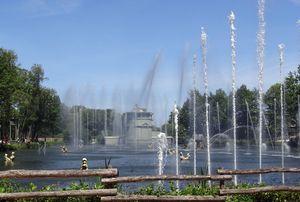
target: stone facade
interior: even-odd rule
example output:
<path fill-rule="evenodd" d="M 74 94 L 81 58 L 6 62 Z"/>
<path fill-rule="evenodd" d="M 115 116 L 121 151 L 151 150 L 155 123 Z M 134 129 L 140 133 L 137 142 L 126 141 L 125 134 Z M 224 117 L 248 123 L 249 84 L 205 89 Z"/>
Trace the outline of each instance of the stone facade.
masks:
<path fill-rule="evenodd" d="M 127 112 L 123 114 L 124 131 L 125 143 L 127 145 L 144 145 L 151 144 L 153 141 L 153 137 L 157 136 L 159 132 L 157 131 L 153 131 L 153 113 L 149 112 L 144 108 L 139 107 L 135 106 L 133 110 L 131 112 Z"/>

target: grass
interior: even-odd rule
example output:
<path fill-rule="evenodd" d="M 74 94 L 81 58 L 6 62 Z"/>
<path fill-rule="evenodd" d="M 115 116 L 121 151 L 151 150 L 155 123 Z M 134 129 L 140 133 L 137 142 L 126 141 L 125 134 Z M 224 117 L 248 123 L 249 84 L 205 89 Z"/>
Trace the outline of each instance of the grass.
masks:
<path fill-rule="evenodd" d="M 0 151 L 4 152 L 9 151 L 21 150 L 28 149 L 38 149 L 39 147 L 39 143 L 37 142 L 32 142 L 30 143 L 18 143 L 4 144 L 0 144 Z M 64 143 L 62 142 L 47 142 L 47 147 L 55 145 L 61 145 Z"/>

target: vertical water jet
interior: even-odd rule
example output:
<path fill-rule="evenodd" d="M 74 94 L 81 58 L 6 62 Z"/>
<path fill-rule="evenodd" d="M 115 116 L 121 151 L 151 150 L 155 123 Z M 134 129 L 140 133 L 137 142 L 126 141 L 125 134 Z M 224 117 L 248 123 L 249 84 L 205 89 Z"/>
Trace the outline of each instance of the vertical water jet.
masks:
<path fill-rule="evenodd" d="M 282 71 L 282 67 L 284 59 L 283 58 L 284 44 L 280 44 L 278 45 L 279 53 L 279 58 L 280 76 L 280 99 L 281 117 L 281 165 L 283 169 L 284 167 L 284 147 L 285 142 L 284 131 L 284 111 L 283 94 L 283 86 Z M 285 177 L 283 172 L 282 174 L 282 184 L 286 183 L 285 182 Z"/>
<path fill-rule="evenodd" d="M 179 175 L 179 169 L 178 148 L 178 117 L 179 111 L 178 111 L 176 103 L 175 102 L 173 111 L 174 115 L 174 119 L 175 131 L 175 154 L 176 162 L 175 160 L 176 166 L 176 175 Z M 180 182 L 176 181 L 177 190 L 179 187 L 179 183 Z"/>
<path fill-rule="evenodd" d="M 249 131 L 249 120 L 248 107 L 247 108 L 246 123 L 247 129 L 246 127 L 247 141 L 247 153 L 251 152 L 250 151 L 250 146 Z M 246 101 L 245 99 L 246 106 L 248 106 L 247 99 Z"/>
<path fill-rule="evenodd" d="M 265 0 L 258 0 L 258 24 L 259 24 L 257 36 L 257 59 L 259 71 L 258 79 L 259 89 L 259 97 L 258 101 L 259 107 L 259 167 L 261 170 L 262 166 L 262 146 L 263 120 L 262 114 L 263 112 L 263 81 L 264 63 L 264 59 L 265 39 L 265 19 L 264 15 L 265 5 Z M 259 178 L 259 183 L 262 183 L 262 176 L 260 173 Z"/>
<path fill-rule="evenodd" d="M 274 98 L 274 143 L 276 143 L 277 133 L 277 112 L 276 108 L 277 108 L 276 98 Z"/>
<path fill-rule="evenodd" d="M 220 116 L 219 111 L 220 111 L 219 107 L 219 103 L 217 101 L 217 114 L 218 128 L 218 132 L 219 134 L 221 130 L 220 127 Z"/>
<path fill-rule="evenodd" d="M 298 148 L 300 145 L 300 95 L 297 96 L 298 108 Z"/>
<path fill-rule="evenodd" d="M 207 66 L 206 58 L 207 50 L 206 46 L 207 42 L 207 35 L 205 32 L 203 26 L 201 29 L 201 41 L 202 57 L 202 61 L 204 72 L 204 76 L 205 94 L 205 112 L 206 126 L 206 130 L 207 148 L 207 165 L 208 169 L 207 174 L 210 175 L 211 175 L 211 167 L 210 148 L 210 140 L 209 121 L 209 113 L 208 94 L 208 85 Z M 210 187 L 211 185 L 211 181 L 208 181 L 209 185 Z"/>
<path fill-rule="evenodd" d="M 234 168 L 236 171 L 237 167 L 237 155 L 236 136 L 236 37 L 235 30 L 236 30 L 234 25 L 235 17 L 234 13 L 231 10 L 231 14 L 229 15 L 230 31 L 231 50 L 232 70 L 232 100 L 233 104 L 232 107 L 233 113 L 232 117 L 233 125 L 233 140 L 234 152 L 233 150 L 234 156 Z M 237 177 L 235 174 L 234 179 L 234 183 L 236 187 L 237 184 Z"/>
<path fill-rule="evenodd" d="M 194 54 L 193 59 L 193 92 L 193 150 L 194 154 L 193 155 L 194 171 L 194 175 L 198 174 L 197 173 L 196 168 L 197 170 L 196 148 L 197 150 L 196 135 L 196 58 L 197 58 L 196 54 Z"/>
<path fill-rule="evenodd" d="M 168 144 L 167 139 L 165 133 L 159 133 L 158 136 L 158 167 L 158 174 L 161 175 L 163 174 L 163 172 L 165 164 L 166 154 L 167 156 Z"/>

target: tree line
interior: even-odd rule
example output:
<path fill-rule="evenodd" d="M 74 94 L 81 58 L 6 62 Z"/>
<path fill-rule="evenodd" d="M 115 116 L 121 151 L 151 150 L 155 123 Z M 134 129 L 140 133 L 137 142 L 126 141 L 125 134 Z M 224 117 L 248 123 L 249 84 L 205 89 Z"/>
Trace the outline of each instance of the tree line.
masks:
<path fill-rule="evenodd" d="M 12 128 L 14 129 L 13 133 L 21 143 L 27 139 L 33 141 L 37 141 L 39 137 L 62 135 L 66 141 L 71 141 L 70 137 L 77 133 L 84 142 L 89 142 L 93 139 L 100 139 L 96 142 L 102 142 L 104 135 L 112 135 L 120 132 L 124 126 L 122 122 L 122 115 L 113 110 L 93 109 L 82 106 L 77 106 L 69 107 L 61 103 L 60 99 L 55 90 L 44 86 L 43 83 L 46 79 L 42 65 L 34 64 L 29 70 L 22 67 L 17 63 L 17 56 L 13 51 L 0 48 L 0 130 L 2 143 L 9 141 Z M 246 85 L 242 85 L 237 89 L 236 96 L 237 115 L 238 135 L 238 139 L 245 139 L 247 134 L 251 133 L 252 141 L 257 132 L 258 118 L 258 93 L 257 89 L 249 89 Z M 232 93 L 226 93 L 223 89 L 219 89 L 209 95 L 209 111 L 210 133 L 213 134 L 228 132 L 232 127 Z M 295 71 L 289 73 L 284 80 L 284 121 L 285 132 L 291 135 L 298 133 L 299 124 L 298 109 L 298 95 L 300 95 L 300 64 Z M 273 142 L 280 136 L 280 84 L 276 83 L 267 90 L 264 95 L 264 132 L 270 135 Z M 188 139 L 192 137 L 193 131 L 193 91 L 191 90 L 188 97 L 179 109 L 179 143 L 186 143 Z M 196 134 L 205 134 L 205 96 L 196 89 Z M 168 135 L 174 135 L 174 119 L 171 111 L 168 122 L 161 127 Z M 243 127 L 248 125 L 252 127 L 247 128 Z"/>
<path fill-rule="evenodd" d="M 238 131 L 238 139 L 241 140 L 246 139 L 247 133 L 250 137 L 250 141 L 254 141 L 258 133 L 258 92 L 257 88 L 249 89 L 246 85 L 242 84 L 236 91 L 236 111 Z M 300 64 L 296 70 L 289 73 L 283 80 L 284 128 L 285 135 L 291 137 L 298 138 L 299 129 L 298 96 L 300 93 Z M 226 93 L 223 89 L 219 89 L 212 93 L 209 94 L 209 113 L 210 135 L 214 135 L 220 133 L 224 133 L 231 134 L 232 124 L 232 92 Z M 280 102 L 280 83 L 275 83 L 274 85 L 270 86 L 264 94 L 264 111 L 263 115 L 264 133 L 264 137 L 270 142 L 274 142 L 280 138 L 281 103 Z M 193 100 L 194 92 L 192 89 L 183 105 L 179 109 L 178 121 L 179 123 L 179 143 L 186 144 L 193 134 Z M 196 98 L 196 134 L 202 134 L 206 135 L 205 114 L 205 95 L 196 90 L 195 92 Z M 174 136 L 174 117 L 172 112 L 171 112 L 167 123 L 162 126 L 163 130 L 168 134 Z"/>
<path fill-rule="evenodd" d="M 76 132 L 85 143 L 90 142 L 92 138 L 97 138 L 99 142 L 103 142 L 104 135 L 113 135 L 117 122 L 113 120 L 115 115 L 114 110 L 108 109 L 93 109 L 78 105 L 70 107 L 63 104 L 55 90 L 44 86 L 43 83 L 46 79 L 42 66 L 36 63 L 28 70 L 20 66 L 17 61 L 17 55 L 13 51 L 0 48 L 0 125 L 1 143 L 9 142 L 11 138 L 20 142 L 31 141 L 38 141 L 38 137 L 48 137 L 59 136 L 63 137 L 66 142 L 72 142 L 72 138 Z"/>

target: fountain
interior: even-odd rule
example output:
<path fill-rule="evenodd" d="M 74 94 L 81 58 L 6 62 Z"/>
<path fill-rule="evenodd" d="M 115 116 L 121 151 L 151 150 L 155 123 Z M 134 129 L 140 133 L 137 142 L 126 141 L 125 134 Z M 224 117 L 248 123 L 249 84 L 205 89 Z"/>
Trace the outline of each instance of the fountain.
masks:
<path fill-rule="evenodd" d="M 230 29 L 230 33 L 231 49 L 232 69 L 232 90 L 233 114 L 232 118 L 233 124 L 233 142 L 234 152 L 233 150 L 234 158 L 234 168 L 236 171 L 237 167 L 237 157 L 236 138 L 236 44 L 235 46 L 236 41 L 236 37 L 235 30 L 236 30 L 234 24 L 235 16 L 233 12 L 231 10 L 231 14 L 229 15 Z M 236 187 L 237 184 L 237 177 L 235 174 L 234 179 L 234 183 Z"/>
<path fill-rule="evenodd" d="M 300 145 L 300 95 L 297 96 L 297 101 L 298 103 L 297 102 L 298 106 L 298 148 Z M 300 22 L 300 20 L 298 21 Z M 300 23 L 298 24 L 300 25 Z"/>
<path fill-rule="evenodd" d="M 219 110 L 220 112 L 219 108 L 219 104 L 218 101 L 216 107 L 217 105 L 217 114 L 218 128 L 218 132 L 220 133 L 221 132 L 220 125 L 220 117 Z"/>
<path fill-rule="evenodd" d="M 231 146 L 229 142 L 226 142 L 225 149 L 227 152 L 230 152 L 231 148 Z"/>
<path fill-rule="evenodd" d="M 245 154 L 249 155 L 250 154 L 249 150 L 250 152 L 250 145 L 249 130 L 249 120 L 248 107 L 245 108 L 247 108 L 246 118 L 247 130 L 246 128 L 247 140 L 247 153 Z M 246 106 L 247 106 L 247 102 L 245 99 Z"/>
<path fill-rule="evenodd" d="M 158 151 L 158 169 L 158 174 L 161 175 L 163 174 L 165 163 L 166 165 L 166 160 L 168 148 L 168 142 L 165 133 L 159 133 L 158 136 L 158 145 L 157 143 Z"/>
<path fill-rule="evenodd" d="M 196 53 L 193 58 L 193 88 L 194 86 L 193 95 L 193 153 L 194 151 L 193 155 L 194 171 L 194 175 L 198 174 L 197 173 L 196 168 L 197 170 L 196 150 L 197 148 L 196 137 L 196 56 L 197 58 Z"/>
<path fill-rule="evenodd" d="M 263 79 L 264 63 L 264 59 L 265 39 L 265 21 L 264 14 L 265 4 L 265 0 L 258 0 L 258 14 L 259 24 L 257 38 L 257 52 L 258 56 L 257 56 L 259 71 L 258 79 L 259 81 L 259 97 L 258 101 L 259 105 L 259 167 L 261 170 L 262 166 L 262 145 L 263 119 L 262 115 L 263 111 Z M 259 183 L 262 183 L 262 176 L 260 173 L 259 178 Z"/>
<path fill-rule="evenodd" d="M 279 44 L 278 46 L 279 50 L 279 54 L 280 54 L 279 58 L 280 64 L 279 63 L 280 69 L 280 96 L 281 114 L 281 165 L 283 169 L 284 167 L 284 148 L 285 141 L 284 132 L 284 111 L 283 94 L 283 85 L 282 74 L 283 56 L 284 44 Z M 284 172 L 282 172 L 282 182 L 284 185 L 285 181 Z"/>
<path fill-rule="evenodd" d="M 276 108 L 277 104 L 276 102 L 277 102 L 276 98 L 274 98 L 274 143 L 276 143 L 277 139 L 276 141 L 277 135 L 277 112 Z"/>
<path fill-rule="evenodd" d="M 73 106 L 73 146 L 76 150 L 77 149 L 79 144 L 80 126 L 80 114 L 79 110 L 80 112 L 79 106 L 75 106 L 77 105 Z"/>
<path fill-rule="evenodd" d="M 210 142 L 209 123 L 209 115 L 208 92 L 208 82 L 207 71 L 206 54 L 207 50 L 206 48 L 207 40 L 207 36 L 205 32 L 203 27 L 200 29 L 202 30 L 201 37 L 202 58 L 203 67 L 204 71 L 204 76 L 205 94 L 205 100 L 206 122 L 206 126 L 207 152 L 207 161 L 208 171 L 208 175 L 211 175 L 211 168 L 210 149 Z M 209 185 L 210 187 L 211 185 L 211 181 L 208 181 Z"/>
<path fill-rule="evenodd" d="M 253 130 L 255 144 L 257 144 L 257 138 L 256 140 L 257 136 L 254 128 L 254 126 L 251 114 L 250 113 L 249 105 L 247 101 L 245 100 L 247 111 L 247 115 L 251 124 L 252 132 Z"/>
<path fill-rule="evenodd" d="M 262 143 L 261 148 L 262 151 L 265 152 L 267 151 L 267 144 L 266 143 Z"/>
<path fill-rule="evenodd" d="M 176 162 L 175 160 L 176 164 L 176 175 L 179 175 L 179 167 L 178 163 L 179 165 L 178 157 L 179 159 L 178 154 L 178 117 L 179 111 L 178 111 L 176 103 L 174 105 L 174 111 L 173 109 L 174 117 L 175 133 L 175 154 Z M 177 180 L 176 183 L 177 189 L 179 189 L 179 183 Z"/>

